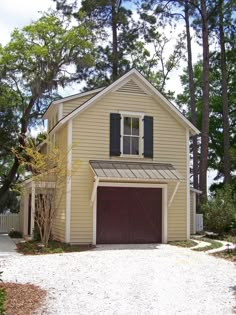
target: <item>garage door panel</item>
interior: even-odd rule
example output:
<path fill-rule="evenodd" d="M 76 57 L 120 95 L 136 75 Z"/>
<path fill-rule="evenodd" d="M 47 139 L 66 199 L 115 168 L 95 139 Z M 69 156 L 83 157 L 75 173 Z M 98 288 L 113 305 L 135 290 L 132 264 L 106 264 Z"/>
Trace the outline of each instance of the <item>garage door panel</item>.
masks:
<path fill-rule="evenodd" d="M 97 243 L 103 244 L 110 243 L 148 243 L 161 242 L 162 201 L 162 190 L 158 188 L 138 188 L 116 187 L 98 187 L 97 212 Z"/>

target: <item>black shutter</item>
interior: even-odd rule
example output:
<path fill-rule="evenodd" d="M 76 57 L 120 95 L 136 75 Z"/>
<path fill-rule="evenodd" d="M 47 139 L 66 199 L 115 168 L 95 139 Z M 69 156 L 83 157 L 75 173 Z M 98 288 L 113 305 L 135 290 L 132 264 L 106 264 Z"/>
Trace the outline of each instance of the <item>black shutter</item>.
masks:
<path fill-rule="evenodd" d="M 120 133 L 121 115 L 116 113 L 111 113 L 110 116 L 110 156 L 120 156 L 120 139 L 121 135 Z"/>
<path fill-rule="evenodd" d="M 144 157 L 153 158 L 153 117 L 149 116 L 144 116 Z"/>

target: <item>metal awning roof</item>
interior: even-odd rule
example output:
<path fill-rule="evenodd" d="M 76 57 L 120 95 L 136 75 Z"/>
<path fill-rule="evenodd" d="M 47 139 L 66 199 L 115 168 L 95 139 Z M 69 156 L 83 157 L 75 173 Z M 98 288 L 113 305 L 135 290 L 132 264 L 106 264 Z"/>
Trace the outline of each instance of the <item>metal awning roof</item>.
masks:
<path fill-rule="evenodd" d="M 89 162 L 96 176 L 101 180 L 106 180 L 110 179 L 119 180 L 148 180 L 153 181 L 151 180 L 168 181 L 179 181 L 183 179 L 179 172 L 174 168 L 172 164 L 160 163 L 135 162 L 119 161 L 112 161 L 94 160 Z"/>

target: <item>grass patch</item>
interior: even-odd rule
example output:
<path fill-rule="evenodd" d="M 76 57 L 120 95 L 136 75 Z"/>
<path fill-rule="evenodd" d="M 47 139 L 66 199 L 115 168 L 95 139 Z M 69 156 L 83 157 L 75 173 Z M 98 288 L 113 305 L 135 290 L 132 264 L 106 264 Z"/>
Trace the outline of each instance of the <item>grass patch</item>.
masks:
<path fill-rule="evenodd" d="M 4 315 L 5 313 L 5 306 L 4 306 L 6 299 L 6 293 L 4 288 L 0 288 L 0 315 Z"/>
<path fill-rule="evenodd" d="M 178 241 L 171 241 L 167 243 L 174 246 L 189 248 L 190 247 L 192 247 L 198 245 L 196 244 L 198 243 L 192 240 L 180 240 Z"/>
<path fill-rule="evenodd" d="M 236 263 L 236 250 L 228 251 L 229 250 L 226 250 L 212 254 L 213 256 L 222 258 L 233 262 Z"/>
<path fill-rule="evenodd" d="M 92 249 L 94 247 L 91 245 L 72 245 L 64 243 L 57 241 L 50 241 L 47 248 L 45 247 L 40 249 L 39 246 L 40 242 L 32 241 L 28 241 L 26 242 L 17 244 L 17 251 L 25 255 L 32 255 L 49 254 L 62 253 L 75 252 L 79 252 Z"/>
<path fill-rule="evenodd" d="M 216 238 L 223 241 L 234 243 L 232 244 L 236 244 L 236 236 L 234 235 L 233 235 L 227 234 L 229 235 L 225 235 L 221 237 Z"/>
<path fill-rule="evenodd" d="M 210 243 L 210 245 L 205 247 L 200 247 L 192 250 L 199 251 L 203 251 L 203 252 L 214 249 L 219 248 L 223 246 L 223 244 L 215 240 L 213 240 L 209 238 L 201 238 L 201 241 L 204 241 Z"/>

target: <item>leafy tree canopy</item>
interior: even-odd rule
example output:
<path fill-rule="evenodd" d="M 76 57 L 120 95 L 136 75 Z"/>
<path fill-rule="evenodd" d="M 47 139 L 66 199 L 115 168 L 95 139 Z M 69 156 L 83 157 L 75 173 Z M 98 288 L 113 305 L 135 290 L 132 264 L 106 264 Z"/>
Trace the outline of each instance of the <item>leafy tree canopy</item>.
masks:
<path fill-rule="evenodd" d="M 11 153 L 11 147 L 19 148 L 25 145 L 25 139 L 28 128 L 33 123 L 41 116 L 48 104 L 53 98 L 59 86 L 64 87 L 80 77 L 76 71 L 76 67 L 83 69 L 92 65 L 93 38 L 89 29 L 81 24 L 75 26 L 71 26 L 70 19 L 55 12 L 43 13 L 41 18 L 20 30 L 16 28 L 11 36 L 10 42 L 4 47 L 0 47 L 0 88 L 2 92 L 0 97 L 1 113 L 2 118 L 1 125 L 6 127 L 6 132 L 1 135 L 1 141 L 4 141 L 5 147 L 0 150 L 4 150 L 4 159 L 7 160 L 7 168 L 1 162 L 0 185 L 0 201 L 6 192 L 15 182 L 17 178 L 17 174 L 20 164 L 19 159 Z"/>

